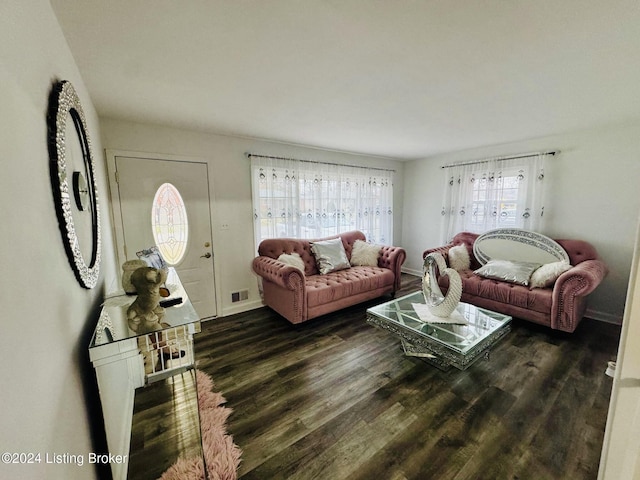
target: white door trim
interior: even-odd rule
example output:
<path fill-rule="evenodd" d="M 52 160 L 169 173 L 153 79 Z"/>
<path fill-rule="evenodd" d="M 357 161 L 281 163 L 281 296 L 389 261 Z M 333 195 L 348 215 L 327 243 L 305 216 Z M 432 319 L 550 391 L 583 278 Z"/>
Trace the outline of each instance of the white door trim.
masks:
<path fill-rule="evenodd" d="M 640 355 L 638 351 L 638 343 L 640 336 L 640 221 L 637 227 L 634 251 L 627 294 L 618 352 L 604 438 L 598 474 L 598 480 L 635 480 L 640 478 L 640 460 L 638 453 L 640 442 L 638 435 L 640 428 Z"/>
<path fill-rule="evenodd" d="M 156 153 L 111 149 L 105 149 L 109 191 L 109 197 L 111 204 L 111 212 L 116 258 L 119 268 L 126 260 L 123 225 L 116 173 L 116 157 L 128 157 L 142 159 L 150 159 L 202 163 L 206 165 L 209 179 L 213 178 L 209 162 L 206 158 L 193 156 Z M 222 310 L 221 293 L 218 279 L 222 278 L 219 268 L 219 262 L 215 261 L 218 250 L 217 237 L 212 231 L 212 250 L 214 257 L 214 269 L 216 305 L 218 316 Z M 216 220 L 213 185 L 209 180 L 209 196 L 211 200 L 210 209 L 210 219 L 212 227 L 218 224 Z M 118 284 L 120 284 L 120 270 L 118 270 Z"/>

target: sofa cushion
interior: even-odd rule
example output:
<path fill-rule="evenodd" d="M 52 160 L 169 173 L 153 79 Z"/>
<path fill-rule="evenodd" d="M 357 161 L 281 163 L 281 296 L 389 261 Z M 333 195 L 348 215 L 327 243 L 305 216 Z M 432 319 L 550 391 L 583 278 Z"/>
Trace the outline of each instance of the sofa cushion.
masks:
<path fill-rule="evenodd" d="M 378 266 L 378 261 L 381 251 L 381 246 L 370 244 L 361 240 L 356 240 L 352 248 L 350 263 L 356 266 Z"/>
<path fill-rule="evenodd" d="M 459 271 L 463 284 L 463 301 L 465 301 L 465 295 L 489 299 L 496 302 L 496 306 L 495 311 L 501 311 L 499 304 L 509 304 L 526 309 L 546 314 L 551 313 L 552 299 L 552 289 L 530 289 L 525 286 L 493 279 L 485 278 L 475 274 L 473 270 Z M 445 292 L 448 287 L 448 277 L 441 276 L 438 283 Z"/>
<path fill-rule="evenodd" d="M 321 274 L 327 274 L 336 271 L 345 269 L 351 266 L 347 257 L 344 246 L 340 238 L 335 238 L 335 239 L 313 242 L 311 244 L 311 248 L 316 260 L 318 268 Z"/>
<path fill-rule="evenodd" d="M 356 295 L 360 293 L 386 287 L 393 284 L 395 279 L 393 271 L 385 268 L 365 266 L 354 266 L 350 268 L 322 275 L 306 276 L 307 306 L 311 307 L 335 301 L 345 297 Z"/>

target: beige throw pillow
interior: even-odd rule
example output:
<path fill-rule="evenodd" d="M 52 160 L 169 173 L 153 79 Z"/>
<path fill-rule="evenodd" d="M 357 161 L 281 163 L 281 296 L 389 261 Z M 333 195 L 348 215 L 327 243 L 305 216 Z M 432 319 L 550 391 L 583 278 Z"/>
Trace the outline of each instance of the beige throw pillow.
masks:
<path fill-rule="evenodd" d="M 350 263 L 355 266 L 378 266 L 378 261 L 380 254 L 382 248 L 378 245 L 373 245 L 361 240 L 356 240 L 353 246 Z"/>
<path fill-rule="evenodd" d="M 470 258 L 469 253 L 465 245 L 457 245 L 449 249 L 448 254 L 449 266 L 455 270 L 458 271 L 466 270 L 470 269 Z"/>
<path fill-rule="evenodd" d="M 348 268 L 351 266 L 347 257 L 341 238 L 334 239 L 316 242 L 311 243 L 311 250 L 315 257 L 318 268 L 321 274 L 325 274 L 336 271 Z"/>
<path fill-rule="evenodd" d="M 554 262 L 543 265 L 534 271 L 530 280 L 530 288 L 544 288 L 552 286 L 560 275 L 573 267 L 568 262 L 564 261 L 557 261 L 559 262 Z"/>
<path fill-rule="evenodd" d="M 301 257 L 298 253 L 294 252 L 290 254 L 281 254 L 278 258 L 278 260 L 286 264 L 294 267 L 300 269 L 304 274 L 305 268 L 304 262 Z"/>

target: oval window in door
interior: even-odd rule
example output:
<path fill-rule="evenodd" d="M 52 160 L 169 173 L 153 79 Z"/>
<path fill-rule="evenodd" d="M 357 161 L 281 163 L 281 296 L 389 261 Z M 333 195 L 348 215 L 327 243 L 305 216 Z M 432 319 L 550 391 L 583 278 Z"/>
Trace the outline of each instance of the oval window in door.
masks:
<path fill-rule="evenodd" d="M 169 265 L 176 265 L 181 261 L 187 251 L 188 233 L 188 224 L 187 213 L 183 199 L 176 187 L 170 183 L 164 183 L 158 189 L 154 197 L 151 217 L 153 236 L 160 253 Z"/>

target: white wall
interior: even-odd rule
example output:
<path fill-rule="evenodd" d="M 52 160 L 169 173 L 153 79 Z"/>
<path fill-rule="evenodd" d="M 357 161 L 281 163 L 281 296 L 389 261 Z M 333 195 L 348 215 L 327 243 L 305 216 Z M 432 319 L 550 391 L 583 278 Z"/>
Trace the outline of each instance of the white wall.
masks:
<path fill-rule="evenodd" d="M 87 349 L 91 330 L 97 320 L 96 311 L 101 299 L 104 279 L 116 275 L 108 212 L 103 209 L 103 261 L 99 285 L 90 291 L 82 288 L 76 280 L 66 256 L 55 210 L 49 174 L 46 115 L 49 95 L 54 80 L 70 80 L 79 94 L 85 112 L 97 162 L 98 189 L 105 206 L 106 178 L 97 117 L 80 75 L 49 3 L 45 0 L 4 2 L 0 8 L 0 82 L 3 90 L 0 99 L 0 157 L 2 161 L 2 176 L 0 224 L 2 229 L 2 273 L 0 280 L 2 304 L 0 344 L 0 383 L 2 387 L 2 412 L 0 416 L 0 452 L 39 452 L 43 463 L 28 465 L 8 465 L 0 462 L 0 478 L 91 478 L 96 476 L 94 466 L 86 464 L 88 452 L 94 452 L 89 417 L 97 413 Z M 45 464 L 46 453 L 84 455 L 85 462 L 82 467 L 72 464 Z"/>
<path fill-rule="evenodd" d="M 405 267 L 416 272 L 421 271 L 421 254 L 427 248 L 441 245 L 441 208 L 443 189 L 443 172 L 441 166 L 450 163 L 525 152 L 553 149 L 560 149 L 561 153 L 548 162 L 547 177 L 550 181 L 546 193 L 545 211 L 546 223 L 543 233 L 553 238 L 573 238 L 585 240 L 593 244 L 610 269 L 610 273 L 590 298 L 588 314 L 595 318 L 621 323 L 633 251 L 636 221 L 640 207 L 640 121 L 626 124 L 529 140 L 503 145 L 458 152 L 410 162 L 405 167 L 404 218 L 402 236 L 408 257 Z"/>
<path fill-rule="evenodd" d="M 254 245 L 252 200 L 250 176 L 250 160 L 244 156 L 246 152 L 355 165 L 395 169 L 394 198 L 394 244 L 401 245 L 403 173 L 404 163 L 390 159 L 362 156 L 252 139 L 181 130 L 173 128 L 101 118 L 101 128 L 104 148 L 110 150 L 132 151 L 200 158 L 208 163 L 214 222 L 213 227 L 213 242 L 215 257 L 215 270 L 218 295 L 218 315 L 223 316 L 261 306 L 257 278 L 252 272 L 251 263 L 256 254 Z M 231 292 L 249 289 L 248 301 L 231 304 Z M 228 229 L 221 229 L 222 224 L 230 225 Z"/>

